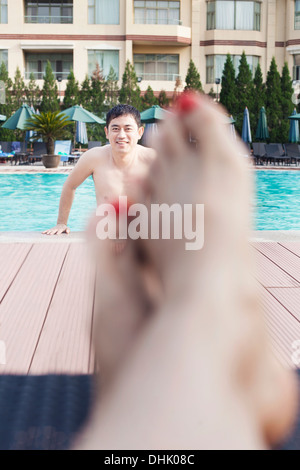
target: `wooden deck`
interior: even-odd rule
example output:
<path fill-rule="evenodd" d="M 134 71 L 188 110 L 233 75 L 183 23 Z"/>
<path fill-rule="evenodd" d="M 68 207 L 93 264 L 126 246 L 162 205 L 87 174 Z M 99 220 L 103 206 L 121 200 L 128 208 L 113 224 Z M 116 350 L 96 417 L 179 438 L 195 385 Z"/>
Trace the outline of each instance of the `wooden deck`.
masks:
<path fill-rule="evenodd" d="M 94 359 L 91 341 L 93 332 L 95 275 L 89 262 L 84 242 L 70 243 L 66 242 L 60 243 L 55 242 L 39 243 L 31 242 L 5 242 L 0 244 L 0 345 L 5 345 L 6 353 L 5 364 L 0 354 L 0 374 L 42 374 L 53 373 L 88 374 L 94 372 Z M 252 242 L 253 252 L 258 264 L 258 281 L 263 289 L 262 306 L 274 353 L 285 366 L 294 367 L 297 354 L 295 341 L 300 340 L 300 242 Z M 300 345 L 299 347 L 299 366 L 300 364 Z"/>

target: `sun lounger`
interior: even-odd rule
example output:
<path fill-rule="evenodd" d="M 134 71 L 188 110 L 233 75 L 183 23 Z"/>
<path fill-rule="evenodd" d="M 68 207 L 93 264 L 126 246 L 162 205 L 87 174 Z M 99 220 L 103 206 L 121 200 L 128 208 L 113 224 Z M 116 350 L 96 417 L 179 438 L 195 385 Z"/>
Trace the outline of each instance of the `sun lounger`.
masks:
<path fill-rule="evenodd" d="M 51 374 L 45 375 L 14 375 L 0 375 L 0 450 L 64 450 L 71 449 L 74 445 L 77 437 L 87 423 L 93 410 L 96 387 L 96 381 L 94 375 Z M 291 431 L 284 441 L 277 444 L 274 450 L 299 450 L 300 442 L 300 412 L 295 415 L 295 422 Z M 300 368 L 294 372 L 300 393 Z"/>
<path fill-rule="evenodd" d="M 299 145 L 295 143 L 286 143 L 285 146 L 286 155 L 290 158 L 291 163 L 295 162 L 296 166 L 297 165 L 300 160 L 300 152 Z"/>
<path fill-rule="evenodd" d="M 27 144 L 28 143 L 24 142 L 15 141 L 11 143 L 11 150 L 13 154 L 13 156 L 11 160 L 11 164 L 24 164 L 28 163 L 28 158 L 29 152 L 27 152 Z"/>
<path fill-rule="evenodd" d="M 285 153 L 285 151 L 282 144 L 276 143 L 270 143 L 272 144 L 267 144 L 265 145 L 266 151 L 266 156 L 267 162 L 274 163 L 274 164 L 285 163 L 289 164 L 290 162 L 290 157 L 288 157 Z"/>
<path fill-rule="evenodd" d="M 266 160 L 266 151 L 265 147 L 266 143 L 264 142 L 254 142 L 256 143 L 252 143 L 253 147 L 253 156 L 255 160 L 255 164 L 259 165 L 264 164 L 264 163 Z"/>
<path fill-rule="evenodd" d="M 55 146 L 54 153 L 61 156 L 61 162 L 63 162 L 63 166 L 64 165 L 69 162 L 69 160 L 71 156 L 71 152 L 72 144 L 71 140 L 67 140 L 63 141 L 57 141 L 55 142 Z"/>
<path fill-rule="evenodd" d="M 11 151 L 11 146 L 12 142 L 0 141 L 1 151 L 4 153 L 10 153 Z"/>
<path fill-rule="evenodd" d="M 93 147 L 98 147 L 102 145 L 101 141 L 89 141 L 88 144 L 88 149 L 95 148 Z"/>
<path fill-rule="evenodd" d="M 33 151 L 31 155 L 29 157 L 29 162 L 33 164 L 42 160 L 42 155 L 47 153 L 47 151 L 46 144 L 43 142 L 34 142 L 33 145 Z"/>
<path fill-rule="evenodd" d="M 0 152 L 0 163 L 6 163 L 12 159 L 13 155 L 11 152 L 11 142 L 1 141 L 0 142 L 1 149 Z"/>

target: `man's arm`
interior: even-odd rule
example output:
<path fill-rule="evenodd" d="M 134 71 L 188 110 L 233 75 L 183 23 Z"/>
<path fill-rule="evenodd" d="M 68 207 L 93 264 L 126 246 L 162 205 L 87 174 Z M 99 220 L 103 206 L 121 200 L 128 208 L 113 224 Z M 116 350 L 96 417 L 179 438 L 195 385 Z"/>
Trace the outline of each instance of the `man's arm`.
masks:
<path fill-rule="evenodd" d="M 93 163 L 95 158 L 99 158 L 99 149 L 94 148 L 88 151 L 82 156 L 80 158 L 78 162 L 64 183 L 60 199 L 58 217 L 56 226 L 41 233 L 51 235 L 59 235 L 63 233 L 69 234 L 70 230 L 67 226 L 67 224 L 70 212 L 75 195 L 76 188 L 86 180 L 93 172 Z"/>

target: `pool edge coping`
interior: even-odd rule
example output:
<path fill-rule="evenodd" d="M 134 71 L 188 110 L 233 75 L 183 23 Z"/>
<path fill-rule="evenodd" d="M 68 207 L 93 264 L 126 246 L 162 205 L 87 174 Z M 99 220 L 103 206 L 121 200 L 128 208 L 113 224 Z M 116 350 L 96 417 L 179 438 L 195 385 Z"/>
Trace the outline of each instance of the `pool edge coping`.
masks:
<path fill-rule="evenodd" d="M 0 232 L 0 243 L 73 243 L 87 242 L 86 232 L 72 232 L 69 234 L 64 234 L 52 236 L 41 234 L 43 233 L 31 231 L 32 232 Z M 249 242 L 292 242 L 290 241 L 300 242 L 300 231 L 254 231 L 250 233 Z"/>

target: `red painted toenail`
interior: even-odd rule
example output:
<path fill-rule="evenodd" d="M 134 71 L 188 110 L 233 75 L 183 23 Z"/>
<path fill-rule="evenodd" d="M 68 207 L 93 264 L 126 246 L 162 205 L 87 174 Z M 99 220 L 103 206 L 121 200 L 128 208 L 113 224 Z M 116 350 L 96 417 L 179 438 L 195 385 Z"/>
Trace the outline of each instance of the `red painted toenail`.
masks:
<path fill-rule="evenodd" d="M 200 100 L 198 94 L 192 91 L 186 91 L 177 99 L 175 109 L 177 109 L 178 114 L 185 114 L 189 113 L 193 111 L 199 107 Z"/>

